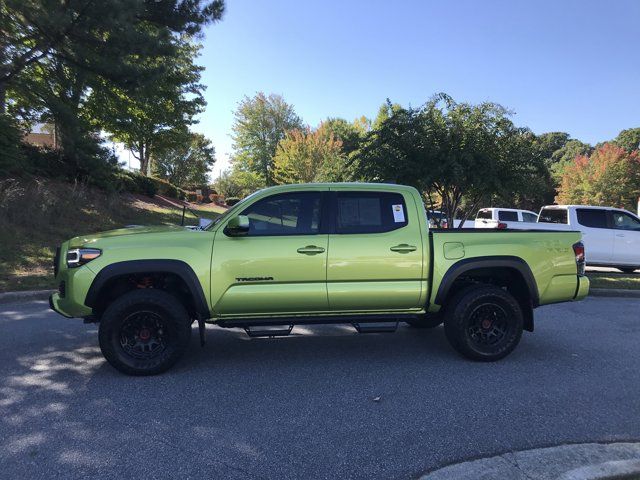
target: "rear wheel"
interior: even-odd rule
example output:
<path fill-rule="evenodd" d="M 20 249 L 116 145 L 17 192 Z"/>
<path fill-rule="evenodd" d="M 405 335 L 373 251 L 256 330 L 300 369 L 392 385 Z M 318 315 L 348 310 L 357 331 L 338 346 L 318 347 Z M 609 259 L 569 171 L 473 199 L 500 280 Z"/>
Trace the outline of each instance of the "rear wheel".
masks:
<path fill-rule="evenodd" d="M 183 355 L 189 343 L 191 332 L 191 324 L 189 316 L 183 305 L 174 297 L 166 292 L 150 289 L 143 289 L 127 293 L 115 300 L 106 310 L 101 318 L 99 330 L 99 342 L 102 353 L 111 365 L 123 373 L 131 375 L 152 375 L 162 373 L 174 365 Z"/>
<path fill-rule="evenodd" d="M 637 269 L 637 267 L 617 267 L 617 269 L 624 273 L 629 274 L 630 274 L 634 273 Z"/>
<path fill-rule="evenodd" d="M 505 357 L 516 347 L 520 340 L 523 328 L 523 316 L 520 306 L 514 297 L 508 292 L 500 288 L 489 285 L 479 285 L 464 289 L 452 297 L 446 307 L 445 332 L 448 340 L 455 350 L 470 359 L 482 361 L 495 361 Z"/>

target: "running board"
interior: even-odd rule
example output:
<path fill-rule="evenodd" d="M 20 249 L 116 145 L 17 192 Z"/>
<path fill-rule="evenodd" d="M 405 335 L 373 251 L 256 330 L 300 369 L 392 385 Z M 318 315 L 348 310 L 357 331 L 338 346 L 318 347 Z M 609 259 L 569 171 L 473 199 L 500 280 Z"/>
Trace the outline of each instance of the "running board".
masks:
<path fill-rule="evenodd" d="M 270 328 L 255 328 L 255 326 L 251 326 L 243 327 L 248 336 L 252 338 L 263 337 L 275 337 L 288 336 L 291 332 L 294 326 L 295 325 L 291 324 L 287 326 L 281 326 L 284 328 L 277 328 L 277 325 Z"/>

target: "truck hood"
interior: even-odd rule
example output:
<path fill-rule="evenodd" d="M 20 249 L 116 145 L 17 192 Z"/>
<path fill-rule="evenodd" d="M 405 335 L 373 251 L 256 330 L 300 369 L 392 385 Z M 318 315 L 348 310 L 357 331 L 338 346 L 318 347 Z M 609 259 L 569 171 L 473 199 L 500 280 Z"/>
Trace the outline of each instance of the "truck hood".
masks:
<path fill-rule="evenodd" d="M 172 225 L 164 225 L 160 226 L 134 226 L 87 235 L 77 236 L 70 240 L 70 245 L 75 246 L 85 245 L 97 242 L 98 240 L 113 237 L 118 237 L 132 235 L 166 233 L 173 232 L 188 231 L 185 227 Z"/>

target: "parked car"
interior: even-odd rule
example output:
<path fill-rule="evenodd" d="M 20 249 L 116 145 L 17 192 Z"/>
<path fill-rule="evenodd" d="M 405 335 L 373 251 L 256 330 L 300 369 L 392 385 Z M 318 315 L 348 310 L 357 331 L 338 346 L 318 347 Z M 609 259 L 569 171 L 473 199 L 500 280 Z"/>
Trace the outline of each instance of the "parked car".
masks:
<path fill-rule="evenodd" d="M 582 232 L 583 242 L 588 253 L 586 259 L 587 265 L 613 267 L 627 273 L 631 273 L 640 268 L 640 218 L 631 212 L 621 209 L 607 207 L 572 205 L 554 205 L 542 207 L 538 220 L 538 228 L 562 230 L 576 230 Z"/>
<path fill-rule="evenodd" d="M 474 224 L 475 228 L 522 229 L 533 228 L 529 225 L 524 224 L 536 223 L 538 218 L 537 214 L 531 211 L 518 209 L 502 208 L 483 208 L 478 211 Z"/>
<path fill-rule="evenodd" d="M 111 365 L 125 374 L 146 375 L 161 373 L 177 362 L 188 348 L 194 320 L 198 322 L 202 344 L 206 322 L 225 328 L 241 327 L 251 336 L 286 336 L 296 324 L 351 323 L 359 333 L 395 331 L 400 320 L 416 327 L 431 328 L 444 322 L 444 331 L 452 347 L 467 358 L 491 362 L 507 356 L 518 344 L 523 330 L 533 331 L 533 309 L 542 305 L 582 299 L 588 294 L 589 280 L 583 274 L 584 249 L 578 231 L 536 232 L 485 230 L 429 230 L 420 192 L 410 186 L 348 183 L 277 186 L 258 191 L 226 211 L 204 230 L 191 230 L 180 227 L 138 227 L 75 237 L 61 245 L 54 259 L 54 273 L 60 290 L 49 298 L 51 308 L 62 315 L 99 323 L 98 338 L 102 353 Z"/>

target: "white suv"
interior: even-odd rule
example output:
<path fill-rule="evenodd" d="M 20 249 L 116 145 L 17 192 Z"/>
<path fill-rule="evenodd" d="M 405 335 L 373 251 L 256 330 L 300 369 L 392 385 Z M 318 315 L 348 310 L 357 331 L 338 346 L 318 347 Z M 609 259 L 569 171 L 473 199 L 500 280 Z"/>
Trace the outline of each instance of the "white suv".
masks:
<path fill-rule="evenodd" d="M 628 274 L 640 267 L 640 218 L 627 210 L 607 207 L 571 205 L 554 205 L 542 207 L 538 219 L 539 228 L 545 229 L 576 230 L 582 232 L 586 253 L 586 265 L 614 267 Z"/>

